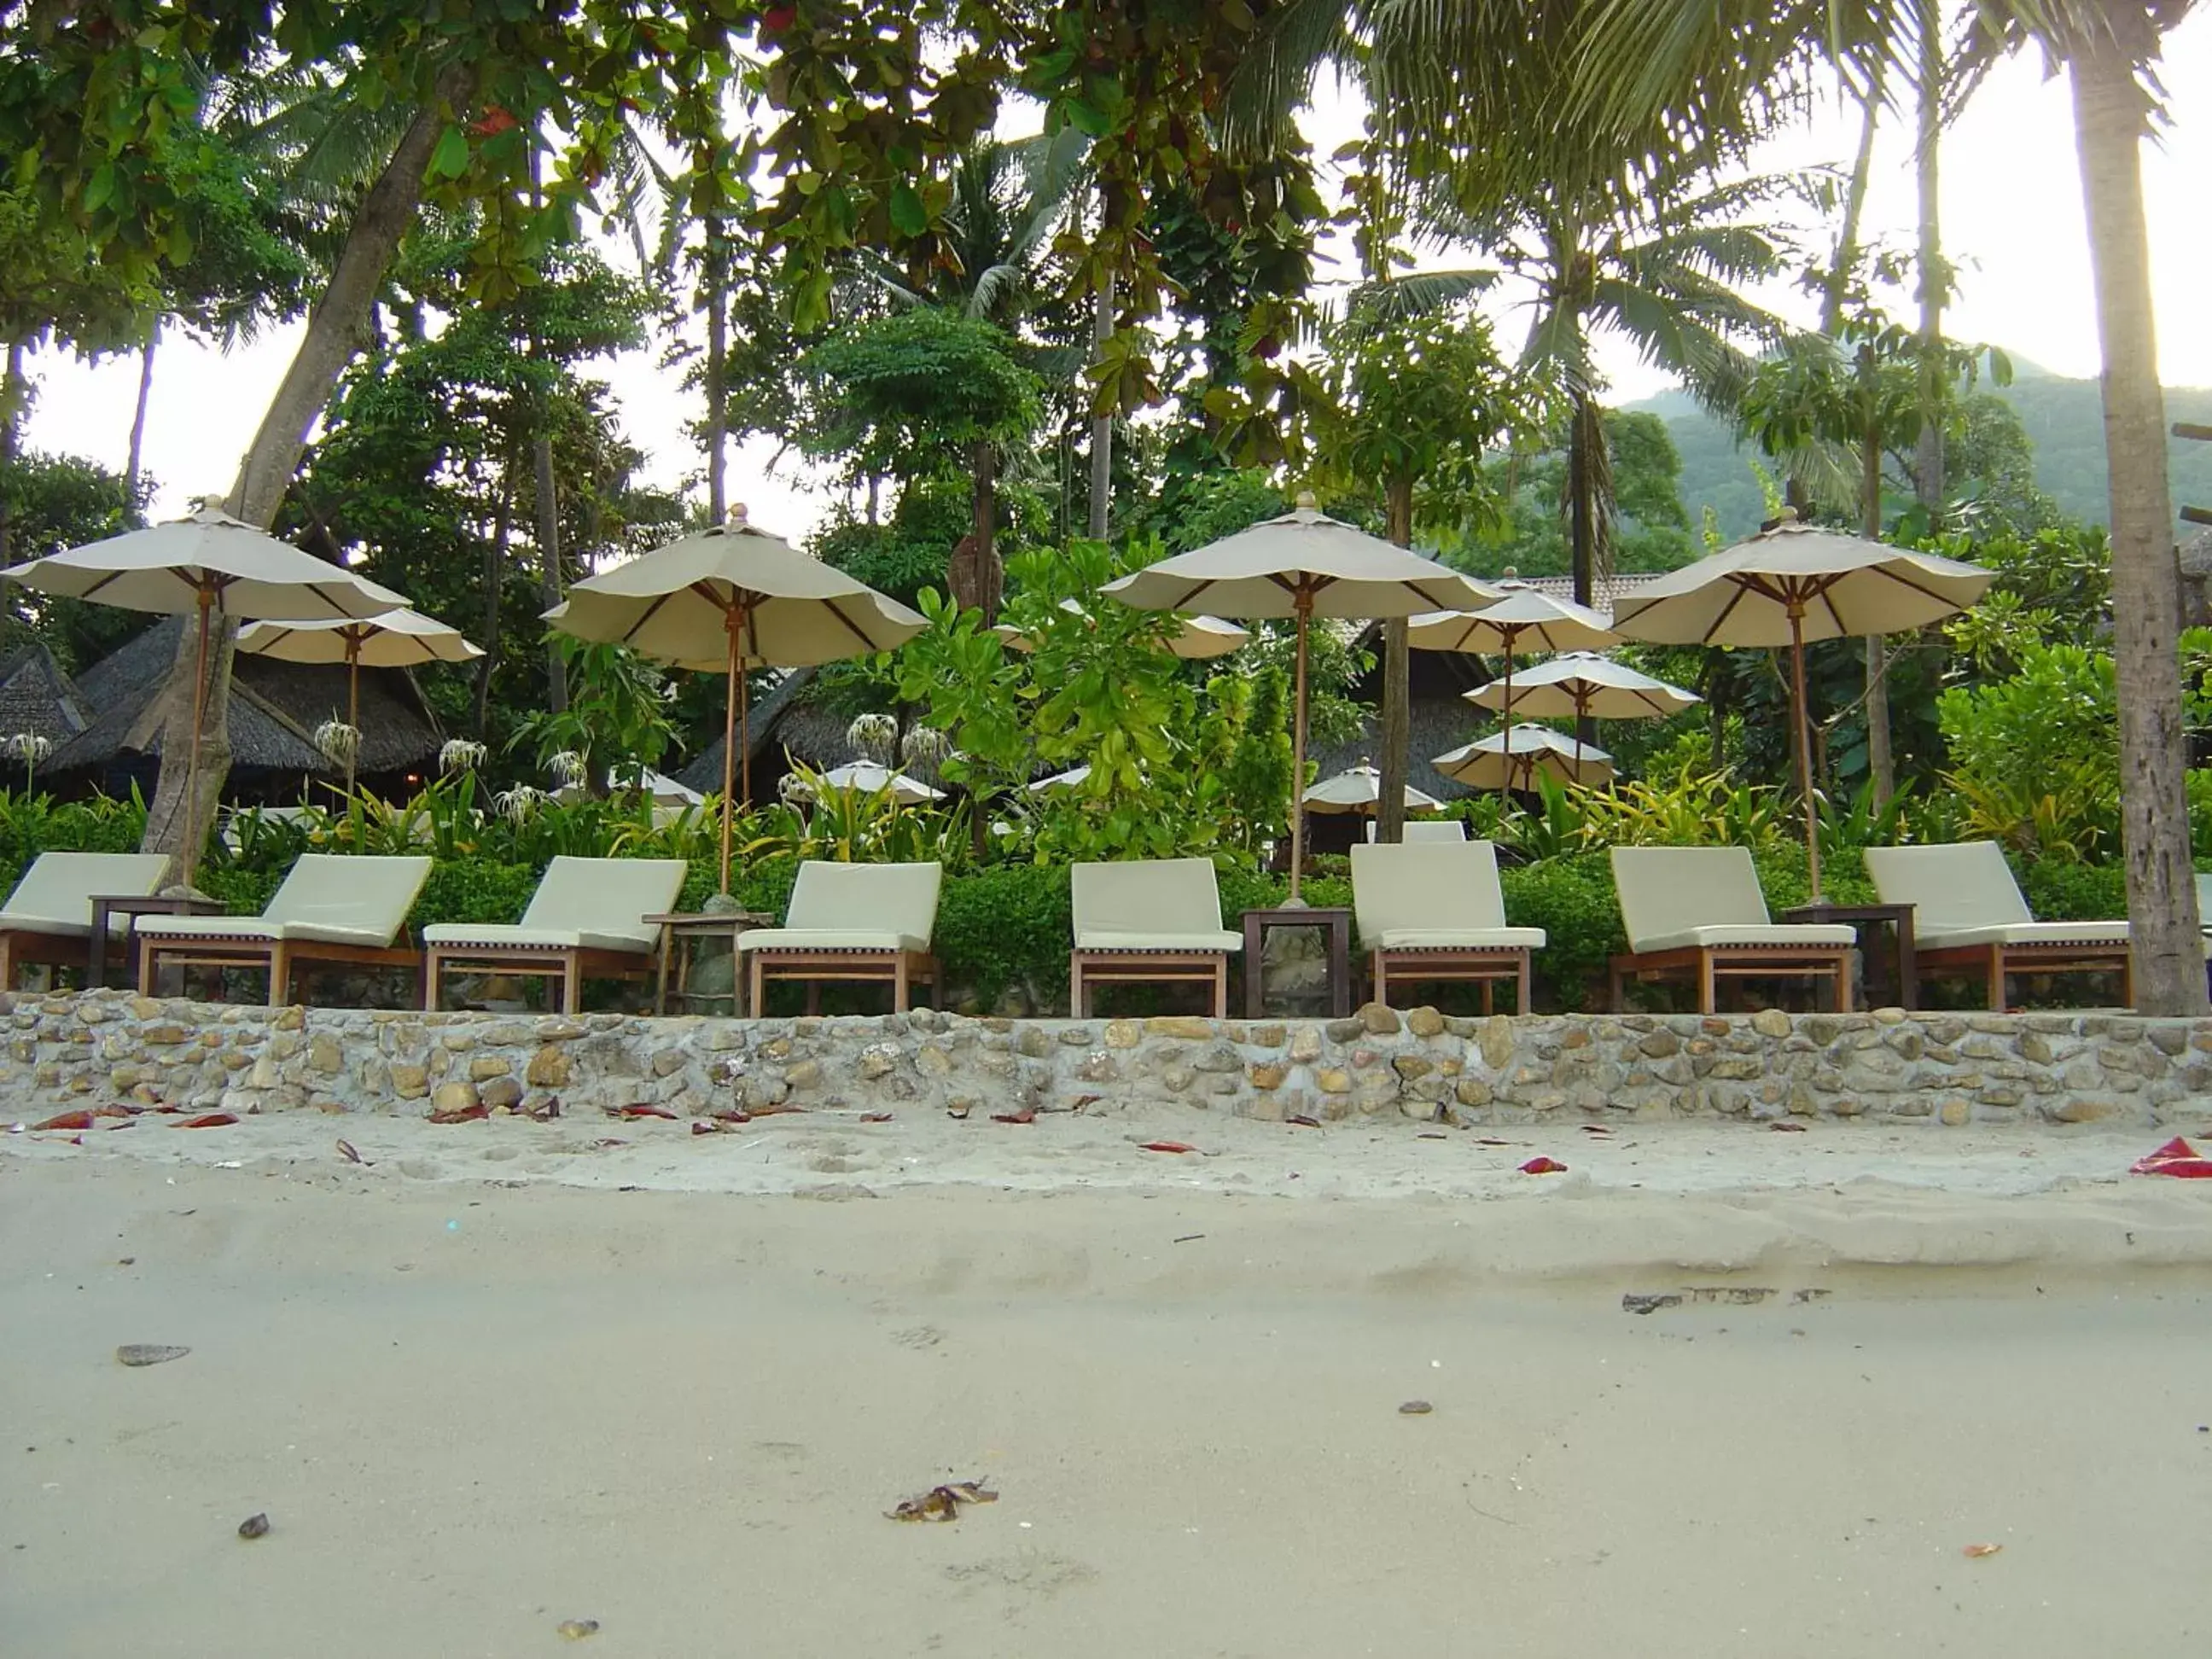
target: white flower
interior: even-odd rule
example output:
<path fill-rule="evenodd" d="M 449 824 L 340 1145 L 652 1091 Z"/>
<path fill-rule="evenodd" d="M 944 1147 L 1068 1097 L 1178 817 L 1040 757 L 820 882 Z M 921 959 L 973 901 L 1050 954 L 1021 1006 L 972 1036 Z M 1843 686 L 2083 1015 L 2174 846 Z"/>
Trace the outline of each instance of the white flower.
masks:
<path fill-rule="evenodd" d="M 6 751 L 13 757 L 35 765 L 42 763 L 51 755 L 53 746 L 50 739 L 33 732 L 26 732 L 15 734 L 7 740 Z"/>
<path fill-rule="evenodd" d="M 902 754 L 905 764 L 911 768 L 926 769 L 943 761 L 949 750 L 950 744 L 945 734 L 939 729 L 927 726 L 915 726 L 906 733 L 902 747 Z"/>
<path fill-rule="evenodd" d="M 318 750 L 334 763 L 340 765 L 349 764 L 358 757 L 363 736 L 359 729 L 343 721 L 332 720 L 325 722 L 315 730 L 313 740 Z"/>
<path fill-rule="evenodd" d="M 520 825 L 549 799 L 545 792 L 527 785 L 519 785 L 495 796 L 493 802 L 494 809 L 511 823 Z"/>
<path fill-rule="evenodd" d="M 441 771 L 447 774 L 473 770 L 485 763 L 489 756 L 488 745 L 464 738 L 453 738 L 444 744 L 439 753 L 439 762 Z"/>
<path fill-rule="evenodd" d="M 584 754 L 573 750 L 562 750 L 552 754 L 548 760 L 548 768 L 558 785 L 562 787 L 575 787 L 583 786 L 588 778 L 589 769 L 587 759 Z"/>
<path fill-rule="evenodd" d="M 888 763 L 897 736 L 897 721 L 889 714 L 873 713 L 856 716 L 848 726 L 846 737 L 858 757 L 883 763 Z"/>

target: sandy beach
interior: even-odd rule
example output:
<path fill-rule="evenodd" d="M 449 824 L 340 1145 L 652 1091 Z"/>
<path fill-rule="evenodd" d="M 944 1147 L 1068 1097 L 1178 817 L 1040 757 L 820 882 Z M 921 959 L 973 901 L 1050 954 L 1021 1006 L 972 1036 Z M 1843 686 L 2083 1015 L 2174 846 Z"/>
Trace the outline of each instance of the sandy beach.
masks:
<path fill-rule="evenodd" d="M 2212 1185 L 2126 1176 L 2143 1135 L 1677 1124 L 1437 1132 L 1400 1124 L 1306 1129 L 1187 1113 L 1004 1123 L 806 1113 L 696 1137 L 682 1121 L 459 1124 L 292 1112 L 227 1127 L 0 1136 L 0 1648 L 25 1656 L 1048 1653 L 1065 1655 L 1642 1655 L 2185 1653 L 2206 1639 L 2188 1592 L 2212 1497 Z M 968 1477 L 1001 1494 L 949 1524 L 896 1524 L 883 1512 L 933 1483 Z M 134 1341 L 189 1346 L 172 1364 L 125 1369 L 114 1350 Z M 1567 1173 L 1518 1174 L 1540 1152 Z M 1639 1315 L 1623 1297 L 1680 1297 Z"/>

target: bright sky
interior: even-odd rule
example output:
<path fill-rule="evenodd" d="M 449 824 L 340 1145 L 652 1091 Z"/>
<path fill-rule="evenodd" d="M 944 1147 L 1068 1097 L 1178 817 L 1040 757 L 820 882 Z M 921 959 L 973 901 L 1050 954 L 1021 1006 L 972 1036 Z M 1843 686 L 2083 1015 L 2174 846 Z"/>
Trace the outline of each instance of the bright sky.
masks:
<path fill-rule="evenodd" d="M 1947 327 L 1954 338 L 1996 343 L 2063 376 L 2094 377 L 2100 362 L 2068 91 L 2031 57 L 2007 64 L 1990 80 L 1944 143 L 1942 208 L 1947 252 L 1962 266 L 1960 294 Z M 2212 222 L 2203 212 L 2203 179 L 2212 176 L 2212 16 L 2201 11 L 2169 37 L 2164 75 L 2174 123 L 2144 157 L 2164 379 L 2171 385 L 2212 386 L 2212 307 L 2203 303 L 2203 272 L 2212 266 Z M 197 495 L 223 492 L 296 343 L 297 329 L 287 327 L 227 357 L 176 339 L 163 344 L 145 440 L 147 466 L 157 483 L 156 515 L 182 512 Z M 32 360 L 39 398 L 27 434 L 31 447 L 88 455 L 119 469 L 125 459 L 137 376 L 135 359 L 88 365 L 48 355 Z M 656 348 L 606 366 L 630 436 L 648 453 L 650 478 L 671 484 L 701 465 L 681 430 L 690 408 L 671 392 Z M 774 445 L 760 441 L 732 459 L 732 499 L 747 503 L 754 521 L 793 537 L 808 531 L 831 503 L 795 455 L 772 463 Z M 1910 134 L 1899 125 L 1879 145 L 1866 222 L 1869 236 L 1911 240 L 1916 210 Z M 1857 131 L 1850 112 L 1830 111 L 1772 145 L 1760 165 L 1775 169 L 1850 161 Z M 1629 401 L 1663 388 L 1665 379 L 1618 349 L 1604 357 L 1616 400 Z M 1333 100 L 1310 123 L 1318 154 L 1328 154 L 1352 117 Z M 1500 343 L 1518 343 L 1526 318 L 1500 317 Z M 1767 302 L 1806 312 L 1810 303 L 1778 291 Z"/>

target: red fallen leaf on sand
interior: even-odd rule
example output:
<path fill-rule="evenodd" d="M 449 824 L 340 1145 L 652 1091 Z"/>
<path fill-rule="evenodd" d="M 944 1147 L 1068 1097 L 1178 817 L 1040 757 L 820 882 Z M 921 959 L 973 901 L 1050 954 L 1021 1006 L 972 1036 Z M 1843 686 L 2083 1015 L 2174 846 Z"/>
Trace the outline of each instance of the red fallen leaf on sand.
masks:
<path fill-rule="evenodd" d="M 1807 1125 L 1794 1121 L 1777 1121 L 1770 1123 L 1769 1127 L 1771 1132 L 1803 1133 L 1807 1132 Z"/>
<path fill-rule="evenodd" d="M 2212 1178 L 2212 1158 L 2199 1153 L 2185 1139 L 2176 1137 L 2130 1165 L 2130 1173 L 2172 1176 L 2179 1178 Z"/>
<path fill-rule="evenodd" d="M 1026 1125 L 1034 1123 L 1037 1115 L 1035 1107 L 1024 1107 L 1015 1112 L 1009 1114 L 993 1115 L 992 1121 L 1004 1123 Z"/>
<path fill-rule="evenodd" d="M 750 1121 L 750 1114 L 738 1109 L 725 1109 L 708 1112 L 708 1116 L 716 1121 L 727 1124 L 742 1124 Z"/>
<path fill-rule="evenodd" d="M 1194 1147 L 1181 1142 L 1163 1140 L 1140 1144 L 1139 1149 L 1150 1152 L 1166 1153 L 1189 1153 L 1196 1151 Z"/>
<path fill-rule="evenodd" d="M 616 1115 L 626 1121 L 653 1119 L 674 1121 L 676 1115 L 659 1107 L 643 1103 L 633 1103 L 621 1108 Z"/>
<path fill-rule="evenodd" d="M 181 1129 L 200 1129 L 233 1125 L 240 1121 L 235 1115 L 226 1112 L 211 1112 L 182 1121 L 173 1127 Z"/>
<path fill-rule="evenodd" d="M 728 1126 L 711 1121 L 695 1121 L 690 1125 L 690 1133 L 695 1136 L 700 1136 L 726 1133 Z"/>
<path fill-rule="evenodd" d="M 1566 1172 L 1567 1166 L 1547 1156 L 1539 1156 L 1518 1166 L 1519 1171 L 1525 1174 L 1536 1175 Z"/>
<path fill-rule="evenodd" d="M 860 1123 L 869 1124 L 888 1123 L 893 1120 L 893 1115 L 887 1111 L 862 1112 L 858 1120 Z"/>
<path fill-rule="evenodd" d="M 450 1125 L 470 1121 L 487 1120 L 490 1115 L 489 1108 L 479 1103 L 446 1111 L 434 1111 L 428 1115 L 428 1122 L 438 1125 Z"/>
<path fill-rule="evenodd" d="M 1321 1127 L 1320 1120 L 1307 1115 L 1293 1115 L 1285 1121 L 1292 1126 L 1315 1127 Z"/>
<path fill-rule="evenodd" d="M 93 1114 L 88 1110 L 78 1110 L 59 1114 L 33 1126 L 33 1131 L 60 1130 L 85 1130 L 93 1127 Z"/>

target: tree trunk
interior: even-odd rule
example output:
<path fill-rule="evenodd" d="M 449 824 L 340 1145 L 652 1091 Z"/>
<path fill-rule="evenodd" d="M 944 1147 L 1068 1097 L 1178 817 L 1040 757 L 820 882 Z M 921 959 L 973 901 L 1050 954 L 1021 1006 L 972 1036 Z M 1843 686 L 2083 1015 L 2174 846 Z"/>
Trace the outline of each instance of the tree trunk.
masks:
<path fill-rule="evenodd" d="M 1942 252 L 1939 159 L 1945 80 L 1942 34 L 1944 0 L 1918 0 L 1919 58 L 1917 165 L 1918 209 L 1917 257 L 1921 348 L 1921 407 L 1915 465 L 1917 499 L 1932 517 L 1942 508 L 1945 495 L 1944 410 L 1946 376 L 1942 361 L 1942 322 L 1950 276 Z"/>
<path fill-rule="evenodd" d="M 1093 416 L 1091 424 L 1088 520 L 1087 535 L 1093 540 L 1104 540 L 1109 534 L 1112 464 L 1113 416 L 1109 413 Z M 1103 278 L 1094 301 L 1093 332 L 1094 362 L 1102 360 L 1105 344 L 1114 333 L 1115 275 L 1109 270 Z"/>
<path fill-rule="evenodd" d="M 503 577 L 512 520 L 513 495 L 507 481 L 512 469 L 503 469 L 502 482 L 492 537 L 486 543 L 483 570 L 483 608 L 480 641 L 483 654 L 477 659 L 472 728 L 477 741 L 489 743 L 489 712 L 494 669 L 499 656 Z"/>
<path fill-rule="evenodd" d="M 125 477 L 127 495 L 135 504 L 137 498 L 143 468 L 143 451 L 157 349 L 162 319 L 157 313 L 149 325 L 148 337 L 142 349 L 140 372 L 132 422 L 129 434 Z"/>
<path fill-rule="evenodd" d="M 1827 276 L 1824 284 L 1820 332 L 1832 337 L 1840 328 L 1844 300 L 1860 254 L 1859 238 L 1881 101 L 1877 91 L 1870 90 L 1862 105 L 1862 131 L 1853 167 L 1848 183 L 1843 217 Z"/>
<path fill-rule="evenodd" d="M 723 238 L 723 222 L 716 216 L 705 221 L 706 248 L 703 269 L 708 328 L 706 448 L 710 516 L 715 525 L 724 523 L 726 515 L 727 347 L 727 251 Z"/>
<path fill-rule="evenodd" d="M 1410 758 L 1410 656 L 1407 619 L 1401 617 L 1386 620 L 1383 626 L 1383 688 L 1380 714 L 1379 774 L 1376 840 L 1382 844 L 1402 842 Z M 1413 538 L 1413 477 L 1402 475 L 1389 479 L 1386 486 L 1389 538 L 1399 546 L 1411 548 Z"/>
<path fill-rule="evenodd" d="M 988 441 L 975 443 L 969 451 L 972 477 L 972 531 L 954 550 L 947 573 L 947 585 L 955 600 L 961 607 L 981 610 L 986 626 L 995 623 L 1000 596 L 1002 573 L 994 546 L 995 489 L 995 448 Z"/>
<path fill-rule="evenodd" d="M 27 342 L 19 338 L 8 343 L 4 378 L 0 380 L 0 473 L 12 468 L 20 451 L 21 423 L 30 392 L 23 366 Z M 0 491 L 0 568 L 13 562 L 12 532 L 7 495 Z"/>
<path fill-rule="evenodd" d="M 2112 607 L 2119 713 L 2122 813 L 2137 1009 L 2160 1017 L 2203 1017 L 2209 1006 L 2185 781 L 2187 752 L 2178 659 L 2179 593 L 2139 153 L 2147 123 L 2146 100 L 2129 56 L 2101 33 L 2075 43 L 2069 58 L 2080 167 L 2099 313 L 2112 538 Z"/>
<path fill-rule="evenodd" d="M 448 114 L 468 103 L 476 82 L 473 67 L 453 64 L 440 74 L 430 102 L 418 111 L 355 216 L 325 289 L 312 312 L 305 335 L 241 464 L 228 506 L 231 514 L 264 531 L 272 526 L 311 430 L 362 336 L 392 255 L 416 216 L 426 167 Z M 187 767 L 167 763 L 183 758 L 191 743 L 197 678 L 196 629 L 188 625 L 161 697 L 162 765 L 141 850 L 179 854 L 183 851 L 187 818 L 183 808 Z M 235 625 L 224 622 L 209 653 L 197 807 L 189 820 L 204 831 L 225 785 L 230 758 L 226 720 Z"/>
<path fill-rule="evenodd" d="M 532 444 L 535 507 L 535 532 L 541 556 L 540 583 L 544 608 L 549 610 L 560 604 L 562 597 L 561 538 L 551 436 L 542 428 L 546 416 L 540 410 L 540 428 Z M 556 714 L 565 712 L 568 702 L 565 662 L 556 636 L 549 630 L 545 646 L 548 673 L 547 708 Z"/>
<path fill-rule="evenodd" d="M 1608 489 L 1610 466 L 1601 408 L 1589 392 L 1576 393 L 1571 417 L 1569 455 L 1572 581 L 1576 603 L 1594 608 L 1595 580 L 1609 564 L 1607 544 L 1609 515 Z M 1577 721 L 1577 740 L 1585 748 L 1595 746 L 1595 720 L 1583 717 Z"/>

